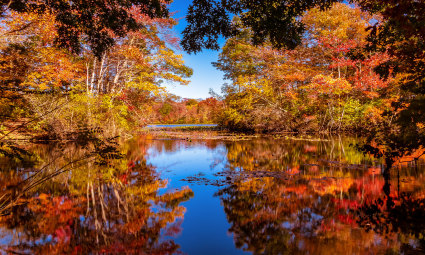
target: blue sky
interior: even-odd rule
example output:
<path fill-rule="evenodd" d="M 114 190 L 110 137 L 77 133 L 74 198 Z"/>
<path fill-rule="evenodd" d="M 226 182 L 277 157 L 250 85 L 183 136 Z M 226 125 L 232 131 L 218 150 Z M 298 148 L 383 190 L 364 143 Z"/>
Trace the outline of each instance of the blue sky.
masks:
<path fill-rule="evenodd" d="M 190 79 L 191 83 L 186 86 L 166 84 L 167 87 L 170 92 L 184 98 L 205 98 L 209 97 L 209 89 L 211 88 L 217 93 L 221 92 L 221 87 L 224 82 L 223 79 L 223 73 L 217 70 L 212 66 L 211 62 L 217 61 L 218 57 L 219 51 L 204 50 L 196 55 L 190 55 L 182 51 L 183 56 L 187 66 L 191 67 L 194 72 L 193 76 Z M 185 15 L 191 2 L 190 0 L 174 0 L 170 7 L 171 12 L 177 12 L 173 17 L 180 19 L 178 25 L 174 28 L 181 39 L 181 33 L 184 29 L 186 25 Z M 220 40 L 221 47 L 224 45 L 224 40 Z"/>

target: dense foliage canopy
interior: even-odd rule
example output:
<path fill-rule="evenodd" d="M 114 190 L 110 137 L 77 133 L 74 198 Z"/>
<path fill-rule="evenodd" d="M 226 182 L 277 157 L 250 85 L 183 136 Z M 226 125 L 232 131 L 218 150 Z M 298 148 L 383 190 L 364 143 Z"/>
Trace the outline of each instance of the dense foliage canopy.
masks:
<path fill-rule="evenodd" d="M 1 16 L 7 15 L 8 11 L 14 11 L 20 13 L 31 13 L 42 14 L 51 13 L 55 21 L 55 29 L 58 33 L 55 37 L 55 44 L 61 47 L 69 49 L 74 52 L 79 52 L 83 49 L 82 42 L 86 42 L 91 48 L 95 56 L 100 57 L 102 53 L 114 44 L 117 37 L 124 38 L 129 32 L 138 30 L 144 27 L 144 23 L 140 22 L 140 16 L 146 16 L 150 18 L 167 18 L 169 14 L 168 9 L 169 0 L 162 1 L 158 0 L 125 0 L 115 1 L 93 0 L 88 1 L 82 0 L 76 1 L 60 0 L 56 1 L 42 0 L 31 1 L 25 0 L 1 0 Z M 24 29 L 25 27 L 16 28 L 16 30 Z"/>

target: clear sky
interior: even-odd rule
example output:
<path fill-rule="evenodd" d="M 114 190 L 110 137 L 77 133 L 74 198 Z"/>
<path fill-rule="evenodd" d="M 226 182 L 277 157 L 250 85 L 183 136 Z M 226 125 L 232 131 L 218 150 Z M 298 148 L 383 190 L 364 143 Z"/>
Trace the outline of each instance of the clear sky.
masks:
<path fill-rule="evenodd" d="M 211 62 L 217 61 L 218 57 L 219 51 L 204 50 L 196 55 L 192 54 L 190 55 L 182 51 L 181 52 L 183 55 L 186 65 L 192 68 L 194 72 L 192 77 L 190 78 L 191 82 L 188 86 L 174 85 L 167 85 L 168 90 L 172 93 L 185 98 L 205 98 L 209 97 L 209 89 L 212 88 L 215 92 L 220 93 L 222 84 L 224 83 L 223 78 L 223 73 L 217 70 L 212 66 Z M 177 34 L 182 38 L 181 33 L 186 26 L 185 16 L 189 6 L 192 1 L 190 0 L 174 0 L 170 8 L 171 12 L 176 12 L 174 18 L 180 19 L 178 24 L 175 28 Z M 224 40 L 220 40 L 221 47 L 224 45 Z"/>

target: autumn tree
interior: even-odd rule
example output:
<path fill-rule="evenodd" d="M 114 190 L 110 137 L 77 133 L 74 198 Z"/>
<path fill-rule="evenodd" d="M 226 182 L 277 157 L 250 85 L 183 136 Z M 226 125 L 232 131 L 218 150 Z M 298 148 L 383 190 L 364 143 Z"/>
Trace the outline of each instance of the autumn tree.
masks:
<path fill-rule="evenodd" d="M 328 10 L 313 9 L 306 13 L 302 18 L 307 30 L 302 40 L 302 44 L 293 50 L 273 49 L 271 44 L 256 46 L 251 42 L 252 32 L 251 28 L 243 28 L 239 18 L 234 19 L 234 26 L 239 26 L 238 35 L 228 39 L 215 66 L 225 72 L 225 78 L 229 79 L 232 83 L 222 89 L 226 97 L 227 108 L 223 116 L 224 122 L 228 127 L 275 131 L 335 130 L 354 129 L 363 125 L 367 109 L 371 108 L 380 91 L 388 86 L 389 80 L 383 81 L 372 69 L 385 60 L 385 54 L 365 54 L 363 60 L 351 60 L 351 50 L 364 45 L 368 34 L 366 30 L 372 17 L 358 9 L 342 4 L 335 4 Z"/>
<path fill-rule="evenodd" d="M 424 87 L 425 67 L 424 56 L 425 34 L 423 28 L 425 17 L 424 13 L 425 5 L 422 1 L 359 1 L 362 8 L 368 12 L 380 14 L 382 17 L 372 28 L 369 39 L 368 49 L 379 52 L 388 52 L 389 57 L 375 68 L 382 77 L 390 77 L 394 76 L 397 83 L 402 89 L 399 94 L 398 100 L 392 103 L 392 108 L 383 113 L 384 119 L 371 129 L 372 134 L 369 138 L 369 144 L 363 147 L 367 152 L 386 158 L 388 170 L 395 161 L 404 156 L 411 154 L 416 150 L 424 147 L 424 125 L 425 119 L 424 110 Z M 415 156 L 415 160 L 421 156 L 421 154 Z"/>
<path fill-rule="evenodd" d="M 258 44 L 268 41 L 274 46 L 279 48 L 286 46 L 292 49 L 301 43 L 302 33 L 305 32 L 303 23 L 298 18 L 303 15 L 305 11 L 315 7 L 325 8 L 330 6 L 336 0 L 323 0 L 319 1 L 315 0 L 297 1 L 298 0 L 283 1 L 269 0 L 265 1 L 225 0 L 216 0 L 212 1 L 202 0 L 196 0 L 190 5 L 186 19 L 188 24 L 183 33 L 184 37 L 182 41 L 182 45 L 185 50 L 189 52 L 198 52 L 204 48 L 211 49 L 220 49 L 217 41 L 220 35 L 226 38 L 231 37 L 238 33 L 237 28 L 232 23 L 232 16 L 241 16 L 242 26 L 252 28 L 252 40 L 254 44 Z"/>
<path fill-rule="evenodd" d="M 113 136 L 132 127 L 145 124 L 147 120 L 142 115 L 149 112 L 144 110 L 150 98 L 166 92 L 163 82 L 173 82 L 186 85 L 192 73 L 192 69 L 184 65 L 183 57 L 175 52 L 178 48 L 178 39 L 169 33 L 177 21 L 171 18 L 152 17 L 143 10 L 133 6 L 127 11 L 139 26 L 126 32 L 125 37 L 111 33 L 114 43 L 103 50 L 100 56 L 95 53 L 89 41 L 80 38 L 79 45 L 82 49 L 78 55 L 56 44 L 56 39 L 61 36 L 56 28 L 61 25 L 55 18 L 55 10 L 47 10 L 36 12 L 29 10 L 21 12 L 11 10 L 4 13 L 4 26 L 2 26 L 4 63 L 2 77 L 8 87 L 2 86 L 2 92 L 24 97 L 29 106 L 25 111 L 40 117 L 63 104 L 62 109 L 42 118 L 37 128 L 43 127 L 51 135 L 50 139 L 56 139 L 85 126 L 103 125 Z M 12 65 L 18 61 L 12 58 L 23 59 L 20 64 Z M 142 94 L 148 97 L 145 102 L 140 99 Z M 12 100 L 9 105 L 15 105 Z"/>
<path fill-rule="evenodd" d="M 96 57 L 100 57 L 109 48 L 114 45 L 117 37 L 124 38 L 129 32 L 138 30 L 144 27 L 144 24 L 137 20 L 137 13 L 141 13 L 151 18 L 167 18 L 169 14 L 168 9 L 169 0 L 161 1 L 157 0 L 149 1 L 130 0 L 109 2 L 104 0 L 88 1 L 71 1 L 63 0 L 51 2 L 53 1 L 3 0 L 1 2 L 1 16 L 10 11 L 14 11 L 19 13 L 36 14 L 52 13 L 56 22 L 54 30 L 57 34 L 54 38 L 55 44 L 61 47 L 78 53 L 83 49 L 82 44 L 84 42 L 88 44 Z"/>
<path fill-rule="evenodd" d="M 424 145 L 423 138 L 424 131 L 423 126 L 423 102 L 424 58 L 423 54 L 424 36 L 423 29 L 425 2 L 413 0 L 398 1 L 390 0 L 381 1 L 373 0 L 353 0 L 362 10 L 370 14 L 376 14 L 381 16 L 370 27 L 370 33 L 367 38 L 366 52 L 378 52 L 389 55 L 379 64 L 372 64 L 373 69 L 384 79 L 395 76 L 397 87 L 401 86 L 405 89 L 398 101 L 394 103 L 380 114 L 384 119 L 370 131 L 370 146 L 366 150 L 378 156 L 383 156 L 390 159 L 387 164 L 391 165 L 392 159 L 408 154 Z M 204 1 L 200 0 L 192 2 L 187 18 L 189 24 L 185 31 L 182 45 L 188 52 L 197 52 L 203 48 L 218 49 L 217 39 L 220 35 L 229 38 L 238 33 L 236 28 L 231 21 L 231 15 L 240 15 L 244 26 L 253 30 L 252 42 L 257 45 L 269 40 L 273 46 L 278 48 L 285 46 L 291 50 L 302 42 L 302 36 L 305 31 L 305 26 L 301 20 L 301 16 L 307 11 L 316 7 L 328 9 L 333 3 L 342 1 L 325 0 L 313 1 L 272 1 L 254 2 L 241 0 L 227 1 Z M 364 54 L 355 54 L 354 59 L 364 60 Z M 372 140 L 381 147 L 371 145 Z M 341 69 L 337 61 L 337 69 Z"/>

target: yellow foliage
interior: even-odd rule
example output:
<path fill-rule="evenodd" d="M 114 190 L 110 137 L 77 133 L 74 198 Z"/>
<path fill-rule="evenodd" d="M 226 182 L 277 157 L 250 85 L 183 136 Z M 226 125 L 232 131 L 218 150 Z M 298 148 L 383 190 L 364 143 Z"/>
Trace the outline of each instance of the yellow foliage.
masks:
<path fill-rule="evenodd" d="M 338 95 L 342 95 L 348 93 L 352 90 L 352 86 L 346 79 L 340 78 L 332 78 L 331 76 L 319 74 L 319 75 L 315 76 L 312 81 L 308 86 L 311 90 L 319 94 Z"/>

